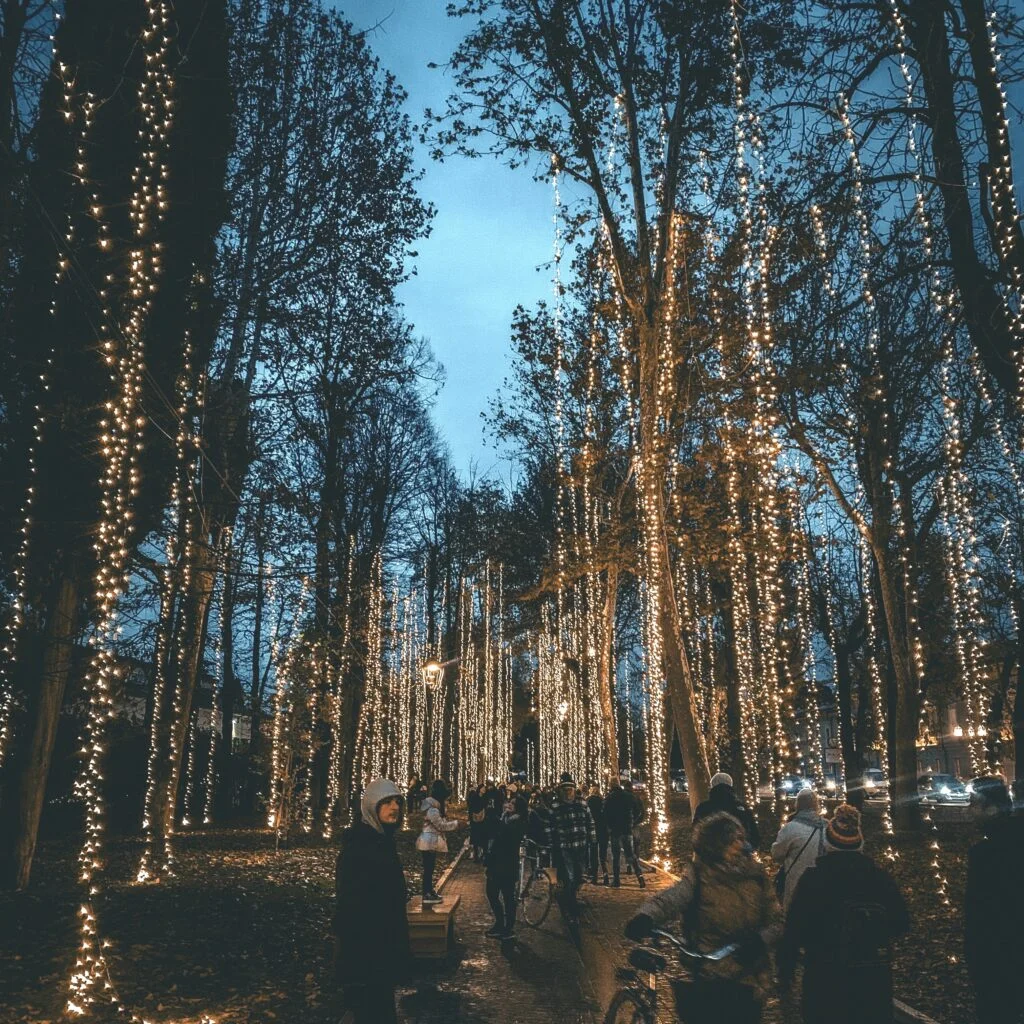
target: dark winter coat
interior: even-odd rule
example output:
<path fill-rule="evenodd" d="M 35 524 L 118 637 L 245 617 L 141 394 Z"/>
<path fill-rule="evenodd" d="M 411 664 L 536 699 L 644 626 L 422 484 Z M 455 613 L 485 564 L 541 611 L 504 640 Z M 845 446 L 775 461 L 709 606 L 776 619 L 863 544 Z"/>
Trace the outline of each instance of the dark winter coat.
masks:
<path fill-rule="evenodd" d="M 610 833 L 618 835 L 628 835 L 633 828 L 634 800 L 632 795 L 620 787 L 611 787 L 604 801 L 604 816 L 607 829 Z"/>
<path fill-rule="evenodd" d="M 336 866 L 336 901 L 332 924 L 336 940 L 336 969 L 338 982 L 343 985 L 371 984 L 393 985 L 406 973 L 410 956 L 405 877 L 392 834 L 381 826 L 370 822 L 364 805 L 364 820 L 343 832 L 341 849 Z M 376 803 L 371 793 L 372 812 L 368 816 L 376 822 Z"/>
<path fill-rule="evenodd" d="M 714 813 L 725 812 L 737 819 L 743 826 L 750 844 L 756 851 L 760 846 L 760 833 L 753 813 L 746 805 L 738 801 L 732 787 L 724 784 L 720 784 L 713 787 L 710 791 L 708 799 L 699 804 L 693 816 L 693 825 Z"/>
<path fill-rule="evenodd" d="M 599 842 L 607 840 L 608 832 L 605 816 L 604 807 L 604 800 L 599 793 L 594 793 L 587 800 L 587 805 L 594 823 Z"/>
<path fill-rule="evenodd" d="M 893 878 L 860 852 L 828 852 L 802 874 L 788 910 L 777 958 L 779 978 L 785 984 L 792 980 L 798 955 L 803 949 L 804 965 L 802 1004 L 805 1024 L 854 1024 L 891 1019 L 893 994 L 891 966 L 887 946 L 910 928 L 906 904 Z M 856 928 L 871 908 L 875 908 L 877 931 L 872 928 L 872 942 L 851 944 L 851 935 L 863 938 Z"/>
<path fill-rule="evenodd" d="M 487 860 L 486 872 L 489 877 L 506 879 L 515 877 L 518 866 L 520 850 L 527 825 L 527 818 L 523 813 L 508 815 L 502 815 L 495 824 L 494 834 Z"/>
<path fill-rule="evenodd" d="M 969 850 L 965 904 L 965 948 L 969 974 L 975 990 L 980 1024 L 994 1022 L 1015 1022 L 1024 1020 L 1024 987 L 1020 983 L 1020 930 L 1024 912 L 1024 817 L 999 817 L 986 824 L 986 838 Z"/>

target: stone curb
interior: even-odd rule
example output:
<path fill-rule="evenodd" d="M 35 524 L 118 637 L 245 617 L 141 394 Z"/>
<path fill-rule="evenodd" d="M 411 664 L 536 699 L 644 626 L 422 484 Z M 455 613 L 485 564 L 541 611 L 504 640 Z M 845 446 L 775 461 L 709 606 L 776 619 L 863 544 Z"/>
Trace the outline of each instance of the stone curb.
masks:
<path fill-rule="evenodd" d="M 466 839 L 456 855 L 449 865 L 445 869 L 439 878 L 436 885 L 436 889 L 438 893 L 442 892 L 444 887 L 462 860 L 469 848 L 469 840 Z"/>

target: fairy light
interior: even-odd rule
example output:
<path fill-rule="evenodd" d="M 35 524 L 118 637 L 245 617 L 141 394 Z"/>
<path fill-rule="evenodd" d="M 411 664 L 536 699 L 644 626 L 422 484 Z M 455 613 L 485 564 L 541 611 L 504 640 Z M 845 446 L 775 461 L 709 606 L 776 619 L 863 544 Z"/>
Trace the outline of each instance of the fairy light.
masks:
<path fill-rule="evenodd" d="M 287 787 L 285 778 L 287 763 L 286 750 L 286 720 L 289 714 L 289 700 L 291 688 L 291 673 L 296 655 L 299 635 L 305 615 L 307 601 L 312 587 L 312 582 L 309 577 L 304 577 L 283 658 L 277 660 L 280 652 L 278 637 L 273 638 L 271 652 L 272 662 L 275 667 L 275 687 L 272 705 L 274 721 L 271 760 L 271 788 L 268 826 L 279 831 L 283 823 L 284 799 Z"/>
<path fill-rule="evenodd" d="M 976 528 L 968 496 L 972 491 L 963 468 L 964 450 L 958 400 L 953 397 L 952 379 L 956 356 L 954 341 L 958 320 L 956 298 L 943 286 L 940 270 L 934 262 L 933 230 L 924 192 L 913 79 L 908 61 L 908 43 L 904 18 L 895 0 L 890 0 L 889 8 L 908 115 L 908 148 L 914 169 L 915 216 L 926 261 L 931 267 L 929 295 L 943 326 L 940 386 L 944 423 L 943 446 L 946 472 L 937 489 L 944 537 L 943 550 L 947 585 L 953 616 L 953 641 L 970 724 L 968 748 L 974 774 L 984 771 L 985 745 L 978 733 L 987 716 L 985 707 L 984 624 L 980 609 L 980 585 L 977 577 Z M 919 683 L 923 680 L 924 662 L 916 615 L 916 592 L 912 590 L 914 607 L 912 622 L 914 661 Z M 1009 193 L 997 200 L 999 172 L 993 173 L 993 207 L 1014 203 Z M 983 398 L 987 400 L 987 390 L 975 357 L 969 360 Z M 910 586 L 909 550 L 904 546 L 904 583 Z M 1013 469 L 1015 484 L 1020 480 Z M 946 898 L 942 885 L 939 894 Z"/>
<path fill-rule="evenodd" d="M 87 676 L 88 710 L 84 733 L 81 770 L 76 786 L 85 806 L 85 834 L 79 856 L 79 876 L 85 896 L 79 909 L 80 945 L 70 978 L 67 1012 L 83 1016 L 100 1000 L 124 1010 L 109 975 L 96 912 L 103 861 L 104 804 L 102 771 L 107 720 L 113 715 L 112 684 L 118 673 L 114 652 L 120 596 L 126 586 L 134 503 L 140 484 L 138 454 L 142 447 L 142 419 L 138 413 L 144 369 L 144 331 L 160 266 L 160 243 L 152 238 L 149 228 L 164 217 L 166 165 L 162 163 L 170 122 L 172 81 L 167 68 L 167 49 L 171 38 L 167 5 L 151 0 L 146 5 L 146 25 L 140 42 L 147 66 L 136 93 L 142 114 L 140 161 L 132 178 L 136 185 L 130 212 L 134 227 L 125 296 L 125 322 L 118 348 L 107 327 L 113 313 L 104 307 L 100 351 L 110 372 L 111 396 L 104 405 L 99 447 L 105 465 L 100 477 L 101 511 L 95 546 L 98 564 L 95 597 L 99 617 Z M 78 186 L 85 190 L 87 141 L 98 104 L 92 94 L 85 91 L 80 100 L 81 129 L 75 169 Z M 100 249 L 111 247 L 110 227 L 100 219 L 96 226 Z M 99 208 L 99 197 L 93 192 L 90 207 Z M 67 67 L 58 61 L 62 74 Z"/>

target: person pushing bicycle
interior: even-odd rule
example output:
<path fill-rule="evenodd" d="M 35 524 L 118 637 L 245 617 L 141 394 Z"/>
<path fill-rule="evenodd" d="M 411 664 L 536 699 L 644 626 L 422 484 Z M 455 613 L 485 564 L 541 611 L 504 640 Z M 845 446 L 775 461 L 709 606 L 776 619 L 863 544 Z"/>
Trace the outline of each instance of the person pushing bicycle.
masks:
<path fill-rule="evenodd" d="M 781 914 L 774 890 L 763 867 L 752 855 L 743 826 L 730 815 L 722 812 L 710 815 L 697 825 L 694 835 L 694 858 L 678 883 L 648 898 L 624 929 L 627 938 L 640 942 L 665 923 L 681 920 L 687 945 L 705 954 L 733 942 L 738 946 L 734 955 L 705 966 L 691 983 L 673 983 L 679 1018 L 690 1024 L 728 1021 L 732 1024 L 760 1024 L 764 1002 L 773 984 L 768 948 L 776 941 L 781 929 Z"/>

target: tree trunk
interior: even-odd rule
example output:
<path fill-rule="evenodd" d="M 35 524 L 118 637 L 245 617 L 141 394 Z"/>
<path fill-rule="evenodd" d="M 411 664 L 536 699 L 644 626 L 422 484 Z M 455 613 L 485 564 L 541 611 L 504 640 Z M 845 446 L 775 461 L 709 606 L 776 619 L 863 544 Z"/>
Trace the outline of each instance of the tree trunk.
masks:
<path fill-rule="evenodd" d="M 41 672 L 27 752 L 17 781 L 16 796 L 16 822 L 10 854 L 8 883 L 19 891 L 28 888 L 48 778 L 65 690 L 70 671 L 79 615 L 79 580 L 72 574 L 61 575 L 57 584 L 52 611 L 48 617 L 41 656 Z"/>
<path fill-rule="evenodd" d="M 615 631 L 619 569 L 611 563 L 606 571 L 606 589 L 603 613 L 604 619 L 604 634 L 598 669 L 598 682 L 602 720 L 609 778 L 616 777 L 618 773 L 619 755 L 614 705 L 615 663 Z"/>
<path fill-rule="evenodd" d="M 191 587 L 184 597 L 183 614 L 186 618 L 176 662 L 175 691 L 174 699 L 164 718 L 164 726 L 160 731 L 161 751 L 157 761 L 157 771 L 152 818 L 159 835 L 166 835 L 173 830 L 178 780 L 180 776 L 185 737 L 202 659 L 205 626 L 217 572 L 217 551 L 215 545 L 197 542 L 191 572 Z"/>
<path fill-rule="evenodd" d="M 890 763 L 890 790 L 893 825 L 898 830 L 908 831 L 917 828 L 920 818 L 917 797 L 917 758 L 916 745 L 918 733 L 919 699 L 917 680 L 911 667 L 911 656 L 902 613 L 902 608 L 887 549 L 875 550 L 876 568 L 889 642 L 889 648 L 895 680 L 894 707 L 890 707 L 891 726 Z"/>
<path fill-rule="evenodd" d="M 640 504 L 644 507 L 644 536 L 648 568 L 654 577 L 648 584 L 657 588 L 663 647 L 662 651 L 663 667 L 673 721 L 678 737 L 688 781 L 691 810 L 708 796 L 710 772 L 701 734 L 691 670 L 679 634 L 681 622 L 677 607 L 667 532 L 664 493 L 665 474 L 663 446 L 659 431 L 657 394 L 659 385 L 660 331 L 653 324 L 643 324 L 639 329 L 640 425 L 640 463 L 637 474 Z"/>
<path fill-rule="evenodd" d="M 726 662 L 726 715 L 729 733 L 729 769 L 733 778 L 735 791 L 739 794 L 747 793 L 748 771 L 744 753 L 739 669 L 736 659 L 736 638 L 731 609 L 724 609 L 722 616 L 724 639 L 723 651 Z"/>
<path fill-rule="evenodd" d="M 917 56 L 927 103 L 926 116 L 930 131 L 935 173 L 943 203 L 943 222 L 949 239 L 951 264 L 972 342 L 987 369 L 1007 395 L 1015 396 L 1018 382 L 1013 353 L 1016 348 L 1006 309 L 987 267 L 980 260 L 976 247 L 969 189 L 965 176 L 965 157 L 958 133 L 956 87 L 946 26 L 946 6 L 934 0 L 912 0 L 907 6 L 907 30 Z"/>

